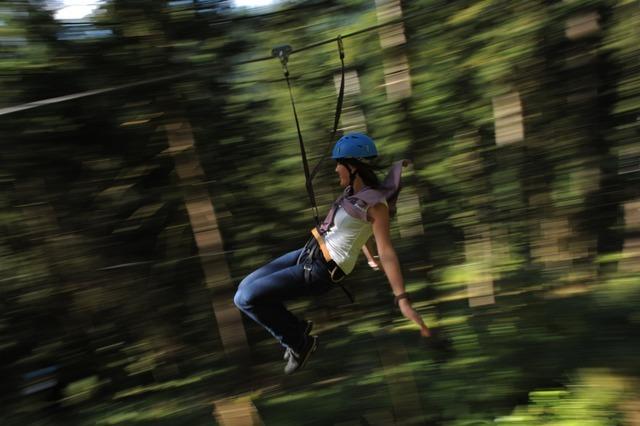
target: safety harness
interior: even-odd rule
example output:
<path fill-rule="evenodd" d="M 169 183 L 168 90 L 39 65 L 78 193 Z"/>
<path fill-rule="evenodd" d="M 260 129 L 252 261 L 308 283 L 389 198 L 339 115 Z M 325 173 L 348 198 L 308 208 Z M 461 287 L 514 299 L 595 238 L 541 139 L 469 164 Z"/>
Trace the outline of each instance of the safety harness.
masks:
<path fill-rule="evenodd" d="M 277 46 L 272 49 L 272 55 L 280 60 L 287 85 L 296 127 L 305 177 L 305 185 L 311 206 L 317 230 L 321 225 L 312 182 L 323 162 L 330 152 L 336 136 L 342 109 L 344 96 L 345 78 L 344 48 L 341 35 L 336 38 L 341 65 L 341 79 L 334 117 L 334 123 L 327 148 L 315 167 L 310 172 L 303 139 L 294 99 L 288 66 L 288 59 L 293 50 L 290 45 Z M 352 303 L 354 302 L 353 296 L 340 283 L 346 275 L 330 257 L 322 239 L 312 237 L 307 242 L 297 262 L 299 264 L 303 262 L 305 282 L 310 282 L 311 278 L 312 263 L 316 256 L 321 252 L 324 260 L 327 264 L 332 282 L 341 287 Z"/>
<path fill-rule="evenodd" d="M 363 221 L 367 221 L 367 211 L 369 207 L 385 201 L 388 205 L 390 217 L 395 216 L 397 199 L 401 188 L 401 182 L 402 168 L 409 164 L 409 160 L 401 160 L 393 163 L 387 175 L 379 187 L 374 189 L 366 187 L 354 194 L 351 187 L 347 187 L 343 193 L 333 204 L 322 224 L 311 230 L 312 237 L 307 241 L 296 263 L 303 265 L 305 281 L 310 283 L 313 261 L 320 255 L 327 267 L 332 282 L 340 287 L 352 303 L 355 301 L 353 295 L 340 283 L 347 275 L 331 257 L 329 251 L 324 242 L 324 236 L 332 226 L 338 209 L 342 208 L 348 215 Z"/>

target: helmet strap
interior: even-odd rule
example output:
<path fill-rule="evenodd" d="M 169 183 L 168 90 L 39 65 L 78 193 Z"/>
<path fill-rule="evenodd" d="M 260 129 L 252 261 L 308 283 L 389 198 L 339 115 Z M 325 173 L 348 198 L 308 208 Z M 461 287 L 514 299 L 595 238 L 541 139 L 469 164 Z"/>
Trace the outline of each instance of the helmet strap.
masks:
<path fill-rule="evenodd" d="M 355 171 L 351 172 L 351 170 L 349 170 L 349 187 L 350 187 L 352 192 L 353 192 L 355 179 L 358 174 L 357 168 Z"/>

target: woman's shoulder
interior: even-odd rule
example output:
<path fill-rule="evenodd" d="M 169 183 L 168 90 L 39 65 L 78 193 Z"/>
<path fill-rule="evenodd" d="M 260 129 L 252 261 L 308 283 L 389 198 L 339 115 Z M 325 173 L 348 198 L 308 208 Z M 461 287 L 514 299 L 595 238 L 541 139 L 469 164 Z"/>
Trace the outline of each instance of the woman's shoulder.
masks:
<path fill-rule="evenodd" d="M 382 204 L 386 206 L 387 202 L 385 195 L 377 189 L 371 188 L 364 188 L 356 193 L 344 198 L 340 206 L 351 216 L 359 219 L 363 221 L 369 221 L 368 212 L 371 207 L 372 207 Z"/>
<path fill-rule="evenodd" d="M 376 216 L 383 214 L 388 214 L 388 203 L 385 194 L 380 190 L 373 188 L 368 188 L 357 193 L 358 197 L 357 203 L 360 204 L 364 214 L 365 219 L 369 222 Z"/>
<path fill-rule="evenodd" d="M 351 196 L 354 198 L 365 203 L 369 207 L 371 207 L 381 203 L 386 205 L 387 201 L 386 196 L 383 191 L 377 188 L 366 188 Z"/>

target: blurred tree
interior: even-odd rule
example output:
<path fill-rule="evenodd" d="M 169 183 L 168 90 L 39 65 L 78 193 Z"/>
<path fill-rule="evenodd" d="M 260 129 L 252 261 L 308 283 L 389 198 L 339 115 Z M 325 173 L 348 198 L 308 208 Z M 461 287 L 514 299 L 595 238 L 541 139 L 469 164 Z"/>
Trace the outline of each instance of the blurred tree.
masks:
<path fill-rule="evenodd" d="M 230 52 L 226 51 L 225 24 L 208 25 L 221 17 L 216 10 L 157 1 L 108 3 L 96 25 L 106 31 L 99 37 L 57 38 L 63 30 L 40 5 L 18 1 L 3 10 L 23 35 L 11 53 L 19 60 L 9 66 L 24 82 L 10 99 L 12 103 L 131 82 L 188 71 L 191 78 L 162 80 L 168 85 L 142 85 L 131 89 L 32 110 L 2 121 L 4 150 L 3 173 L 7 186 L 3 202 L 12 221 L 7 223 L 5 242 L 11 245 L 4 260 L 23 263 L 32 256 L 36 260 L 27 266 L 39 274 L 13 275 L 17 287 L 8 293 L 4 322 L 27 325 L 16 335 L 8 336 L 6 395 L 18 396 L 21 375 L 48 365 L 58 365 L 58 388 L 95 374 L 100 397 L 151 380 L 164 380 L 198 370 L 200 364 L 191 361 L 199 356 L 207 366 L 216 357 L 211 322 L 212 316 L 192 234 L 173 231 L 190 227 L 171 160 L 161 153 L 169 147 L 163 126 L 183 110 L 194 116 L 217 113 L 225 100 L 208 75 L 198 76 L 199 66 L 216 75 L 223 75 Z M 50 56 L 34 55 L 31 65 L 25 52 L 46 46 Z M 39 334 L 27 332 L 41 323 L 49 325 Z M 39 298 L 22 298 L 29 287 Z M 226 59 L 215 66 L 217 54 Z M 232 284 L 227 276 L 228 294 Z"/>

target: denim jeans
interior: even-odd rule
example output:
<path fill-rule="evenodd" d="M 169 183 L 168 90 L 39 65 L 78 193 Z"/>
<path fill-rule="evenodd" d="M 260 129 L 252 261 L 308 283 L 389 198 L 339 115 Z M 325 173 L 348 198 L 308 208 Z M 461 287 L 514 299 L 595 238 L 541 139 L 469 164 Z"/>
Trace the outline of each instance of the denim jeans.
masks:
<path fill-rule="evenodd" d="M 314 296 L 326 293 L 333 285 L 330 279 L 327 267 L 323 260 L 317 255 L 313 260 L 309 283 L 305 282 L 303 262 L 295 264 L 304 249 L 299 249 L 286 254 L 257 269 L 242 280 L 234 297 L 234 303 L 239 309 L 268 331 L 284 346 L 297 351 L 304 342 L 303 332 L 305 327 L 305 323 L 292 314 L 286 307 L 283 302 L 287 300 L 308 296 Z"/>

